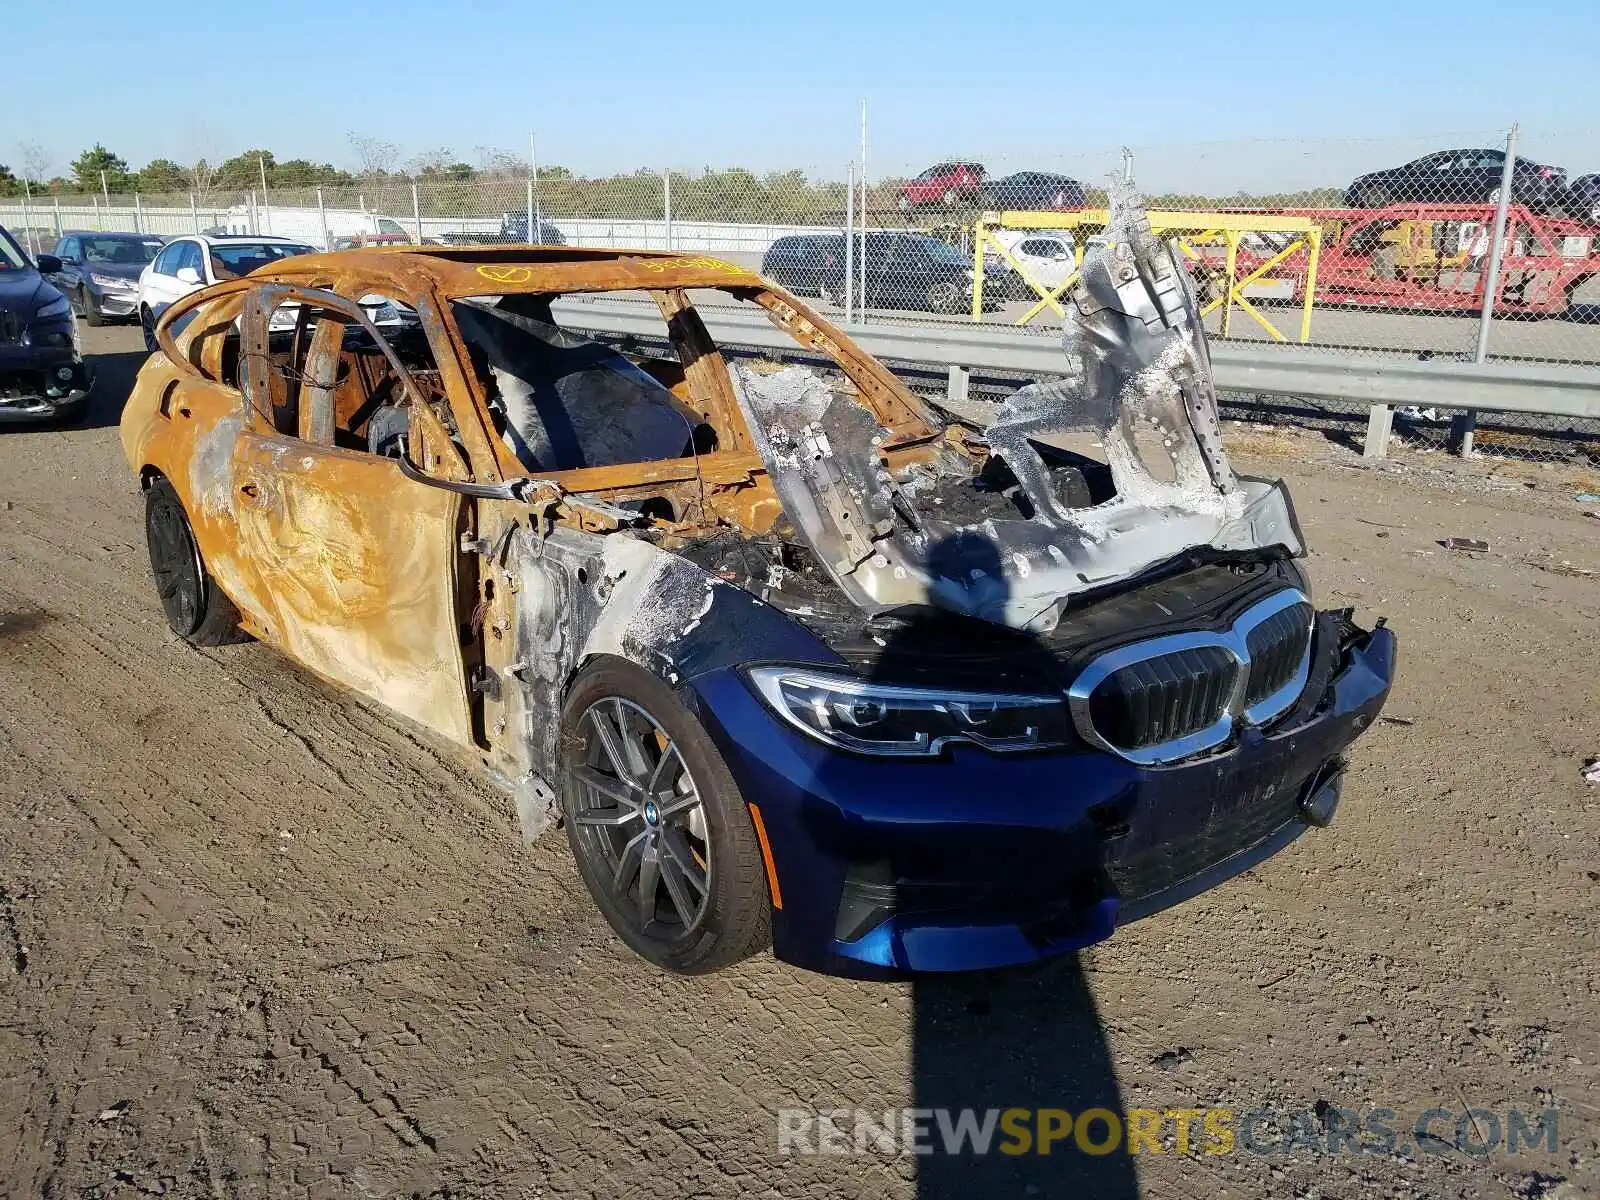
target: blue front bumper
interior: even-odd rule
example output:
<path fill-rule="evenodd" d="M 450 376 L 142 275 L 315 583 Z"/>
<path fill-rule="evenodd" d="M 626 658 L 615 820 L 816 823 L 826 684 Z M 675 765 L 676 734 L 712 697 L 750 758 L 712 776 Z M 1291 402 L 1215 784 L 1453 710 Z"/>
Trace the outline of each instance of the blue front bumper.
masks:
<path fill-rule="evenodd" d="M 790 963 L 832 974 L 882 979 L 922 972 L 970 970 L 1031 962 L 1102 940 L 1122 924 L 1183 900 L 1259 862 L 1308 829 L 1298 803 L 1381 709 L 1392 679 L 1396 651 L 1393 633 L 1382 627 L 1344 649 L 1316 713 L 1265 732 L 1247 728 L 1224 753 L 1166 767 L 1144 768 L 1093 748 L 1007 757 L 964 746 L 933 761 L 878 759 L 833 752 L 776 719 L 731 668 L 694 679 L 689 699 L 721 751 L 746 801 L 759 807 L 783 903 L 774 912 L 774 953 Z"/>
<path fill-rule="evenodd" d="M 37 422 L 55 420 L 83 409 L 93 385 L 93 372 L 80 356 L 71 338 L 71 321 L 70 317 L 29 329 L 22 341 L 0 343 L 0 424 Z M 65 380 L 58 375 L 61 371 L 69 372 Z"/>

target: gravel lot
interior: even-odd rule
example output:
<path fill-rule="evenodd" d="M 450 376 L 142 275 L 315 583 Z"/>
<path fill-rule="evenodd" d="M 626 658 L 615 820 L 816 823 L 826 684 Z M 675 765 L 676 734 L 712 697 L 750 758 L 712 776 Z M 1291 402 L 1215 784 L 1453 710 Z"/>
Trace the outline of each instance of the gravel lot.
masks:
<path fill-rule="evenodd" d="M 1402 638 L 1401 675 L 1385 720 L 1358 744 L 1340 818 L 1249 874 L 1077 957 L 1039 970 L 886 987 L 822 979 L 761 958 L 710 979 L 663 978 L 621 950 L 585 896 L 561 836 L 522 846 L 510 807 L 448 752 L 256 644 L 199 652 L 173 640 L 149 583 L 140 503 L 113 424 L 140 355 L 136 329 L 87 331 L 103 380 L 88 429 L 0 432 L 0 1193 L 10 1196 L 734 1196 L 1573 1197 L 1600 1194 L 1600 963 L 1593 912 L 1600 897 L 1600 790 L 1579 773 L 1600 750 L 1600 525 L 1572 495 L 1600 489 L 1594 475 L 1409 455 L 1378 471 L 1318 437 L 1233 430 L 1243 469 L 1289 476 L 1309 540 L 1318 601 L 1387 616 Z M 1394 1152 L 1083 1156 L 780 1156 L 779 1108 L 988 1106 L 1310 1108 L 1395 1109 L 1401 1136 Z M 1558 1107 L 1559 1150 L 1479 1156 L 1409 1138 L 1420 1111 Z M 1492 554 L 1457 555 L 1437 544 L 1451 534 L 1488 538 Z"/>

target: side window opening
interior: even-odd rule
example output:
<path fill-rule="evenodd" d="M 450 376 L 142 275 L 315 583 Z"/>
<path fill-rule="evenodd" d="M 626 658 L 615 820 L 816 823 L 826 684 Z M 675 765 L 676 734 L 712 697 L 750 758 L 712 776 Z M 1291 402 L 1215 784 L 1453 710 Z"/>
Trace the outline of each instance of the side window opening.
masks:
<path fill-rule="evenodd" d="M 269 316 L 267 328 L 267 360 L 264 365 L 265 396 L 257 396 L 258 406 L 263 399 L 266 405 L 260 414 L 278 434 L 303 438 L 317 444 L 330 444 L 332 439 L 326 414 L 342 361 L 326 352 L 327 344 L 338 345 L 344 336 L 345 320 L 344 315 L 291 300 L 278 305 Z"/>
<path fill-rule="evenodd" d="M 389 456 L 398 455 L 399 439 L 408 432 L 409 419 L 400 379 L 383 349 L 363 325 L 352 323 L 344 329 L 334 396 L 333 440 L 338 447 Z M 418 390 L 419 398 L 439 415 L 448 428 L 454 429 L 439 368 L 416 311 L 404 302 L 379 294 L 366 294 L 358 301 Z"/>

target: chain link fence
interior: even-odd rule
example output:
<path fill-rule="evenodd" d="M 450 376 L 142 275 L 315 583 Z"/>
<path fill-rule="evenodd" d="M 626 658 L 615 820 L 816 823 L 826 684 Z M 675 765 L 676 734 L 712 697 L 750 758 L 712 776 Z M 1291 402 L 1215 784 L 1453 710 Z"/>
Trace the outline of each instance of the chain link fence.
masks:
<path fill-rule="evenodd" d="M 1562 161 L 1571 145 L 1521 131 L 1479 129 L 1421 138 L 1244 140 L 1123 147 L 1075 154 L 955 155 L 929 164 L 861 154 L 853 163 L 777 170 L 644 170 L 598 178 L 511 163 L 478 170 L 461 164 L 416 175 L 374 174 L 355 183 L 320 186 L 273 171 L 264 187 L 160 194 L 66 194 L 0 201 L 0 220 L 35 252 L 50 251 L 72 230 L 116 230 L 173 236 L 210 231 L 277 235 L 320 248 L 402 241 L 447 244 L 537 241 L 705 253 L 763 272 L 837 319 L 872 322 L 977 321 L 1054 336 L 1084 255 L 1103 241 L 1107 184 L 1116 175 L 1136 179 L 1159 230 L 1176 241 L 1197 282 L 1212 338 L 1287 344 L 1360 359 L 1498 361 L 1600 367 L 1600 170 L 1600 162 Z M 1600 463 L 1600 421 L 1466 410 L 1400 410 L 1394 425 L 1397 443 L 1427 449 L 1454 443 L 1470 428 L 1479 453 Z"/>

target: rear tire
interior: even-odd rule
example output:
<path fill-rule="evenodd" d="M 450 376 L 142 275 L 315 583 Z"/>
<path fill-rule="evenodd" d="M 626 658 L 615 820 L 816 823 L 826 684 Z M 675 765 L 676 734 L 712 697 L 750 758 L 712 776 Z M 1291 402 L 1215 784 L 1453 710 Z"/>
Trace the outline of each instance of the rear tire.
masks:
<path fill-rule="evenodd" d="M 206 570 L 180 497 L 167 479 L 157 478 L 146 492 L 146 533 L 153 578 L 170 627 L 180 637 L 196 646 L 215 646 L 245 640 L 238 626 L 239 614 Z"/>
<path fill-rule="evenodd" d="M 749 812 L 725 763 L 701 725 L 663 681 L 639 666 L 609 657 L 583 670 L 569 691 L 563 711 L 562 808 L 570 846 L 580 873 L 602 915 L 630 949 L 661 969 L 686 975 L 717 971 L 765 948 L 770 942 L 771 906 L 762 854 Z"/>

